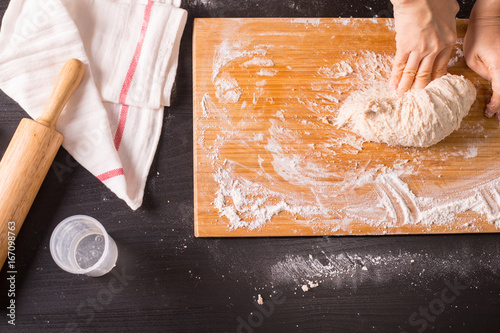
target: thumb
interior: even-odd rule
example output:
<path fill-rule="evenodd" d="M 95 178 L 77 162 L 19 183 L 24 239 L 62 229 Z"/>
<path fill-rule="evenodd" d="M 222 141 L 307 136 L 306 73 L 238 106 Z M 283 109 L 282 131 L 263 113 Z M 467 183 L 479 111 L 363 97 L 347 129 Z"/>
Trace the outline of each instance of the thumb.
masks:
<path fill-rule="evenodd" d="M 496 69 L 492 69 L 495 71 L 491 73 L 492 81 L 492 89 L 493 91 L 491 99 L 489 103 L 486 108 L 485 114 L 487 117 L 491 117 L 496 114 L 500 113 L 500 70 Z M 500 119 L 500 115 L 496 117 Z"/>

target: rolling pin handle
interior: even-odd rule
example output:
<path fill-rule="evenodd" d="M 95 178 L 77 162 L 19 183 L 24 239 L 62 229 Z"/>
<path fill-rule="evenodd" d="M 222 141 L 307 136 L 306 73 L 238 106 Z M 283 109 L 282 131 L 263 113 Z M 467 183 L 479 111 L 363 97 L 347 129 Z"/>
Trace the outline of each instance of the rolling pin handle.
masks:
<path fill-rule="evenodd" d="M 36 119 L 37 122 L 55 130 L 55 128 L 58 118 L 69 99 L 78 86 L 84 76 L 85 68 L 84 64 L 79 60 L 75 59 L 71 59 L 66 62 L 62 68 L 50 97 L 41 116 Z"/>

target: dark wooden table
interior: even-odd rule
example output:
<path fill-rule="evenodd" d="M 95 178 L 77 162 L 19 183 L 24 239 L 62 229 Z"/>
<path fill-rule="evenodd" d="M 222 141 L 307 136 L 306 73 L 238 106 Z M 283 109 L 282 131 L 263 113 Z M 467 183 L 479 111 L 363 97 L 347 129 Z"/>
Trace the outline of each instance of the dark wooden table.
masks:
<path fill-rule="evenodd" d="M 236 332 L 299 332 L 500 332 L 500 238 L 498 234 L 423 236 L 282 238 L 238 239 L 197 239 L 193 236 L 192 47 L 192 25 L 194 17 L 389 17 L 393 15 L 388 1 L 279 0 L 197 0 L 183 2 L 190 16 L 182 42 L 177 83 L 171 106 L 166 112 L 161 140 L 146 186 L 144 205 L 134 213 L 85 169 L 75 164 L 64 148 L 57 154 L 56 162 L 69 168 L 63 175 L 51 168 L 17 241 L 16 310 L 16 327 L 9 325 L 5 303 L 0 312 L 0 332 Z M 50 256 L 49 243 L 51 232 L 62 219 L 74 214 L 88 214 L 101 221 L 118 244 L 119 258 L 113 273 L 97 278 L 71 275 L 58 268 Z M 20 119 L 26 116 L 25 112 L 5 94 L 0 93 L 0 153 L 4 151 Z M 0 274 L 1 300 L 7 301 L 8 275 L 4 269 Z M 473 1 L 463 1 L 459 17 L 467 18 Z M 309 280 L 320 285 L 305 292 L 300 288 Z M 2 16 L 9 1 L 0 0 Z M 254 304 L 260 293 L 263 299 L 263 307 Z"/>

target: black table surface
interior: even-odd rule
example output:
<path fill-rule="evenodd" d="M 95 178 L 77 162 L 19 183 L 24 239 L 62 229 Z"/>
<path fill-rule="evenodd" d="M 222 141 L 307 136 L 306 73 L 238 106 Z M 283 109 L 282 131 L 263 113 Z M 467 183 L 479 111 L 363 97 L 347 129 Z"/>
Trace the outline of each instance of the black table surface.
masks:
<path fill-rule="evenodd" d="M 276 0 L 194 0 L 182 2 L 190 13 L 182 41 L 177 79 L 171 107 L 167 108 L 159 147 L 147 181 L 143 206 L 135 212 L 131 210 L 83 167 L 72 165 L 68 153 L 62 148 L 55 159 L 59 163 L 72 166 L 61 177 L 51 168 L 16 242 L 15 326 L 9 325 L 6 307 L 9 274 L 3 269 L 0 276 L 2 307 L 0 319 L 0 331 L 39 332 L 333 332 L 500 332 L 500 237 L 496 234 L 386 236 L 381 237 L 216 238 L 198 239 L 193 234 L 192 28 L 195 17 L 392 17 L 390 1 Z M 53 229 L 64 218 L 77 214 L 91 215 L 101 221 L 118 244 L 119 252 L 117 266 L 110 274 L 97 278 L 69 274 L 57 267 L 50 255 L 49 240 Z M 0 93 L 0 153 L 4 152 L 17 125 L 25 112 L 4 93 Z M 463 1 L 459 17 L 468 18 L 473 1 Z M 306 292 L 301 288 L 308 280 L 319 285 Z M 0 0 L 2 16 L 9 1 Z M 260 293 L 264 302 L 262 307 L 255 303 Z"/>

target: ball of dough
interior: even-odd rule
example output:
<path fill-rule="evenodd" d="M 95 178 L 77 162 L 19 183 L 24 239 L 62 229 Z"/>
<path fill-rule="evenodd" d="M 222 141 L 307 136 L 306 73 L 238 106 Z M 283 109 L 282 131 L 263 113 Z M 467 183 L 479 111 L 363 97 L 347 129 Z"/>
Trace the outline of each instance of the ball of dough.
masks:
<path fill-rule="evenodd" d="M 459 128 L 462 120 L 468 113 L 476 97 L 476 90 L 473 84 L 462 76 L 448 74 L 440 78 L 434 80 L 423 89 L 411 89 L 400 98 L 396 98 L 386 89 L 387 83 L 381 83 L 377 86 L 351 94 L 341 107 L 336 122 L 337 126 L 344 127 L 370 141 L 388 144 L 392 146 L 419 147 L 427 147 L 437 143 Z"/>

